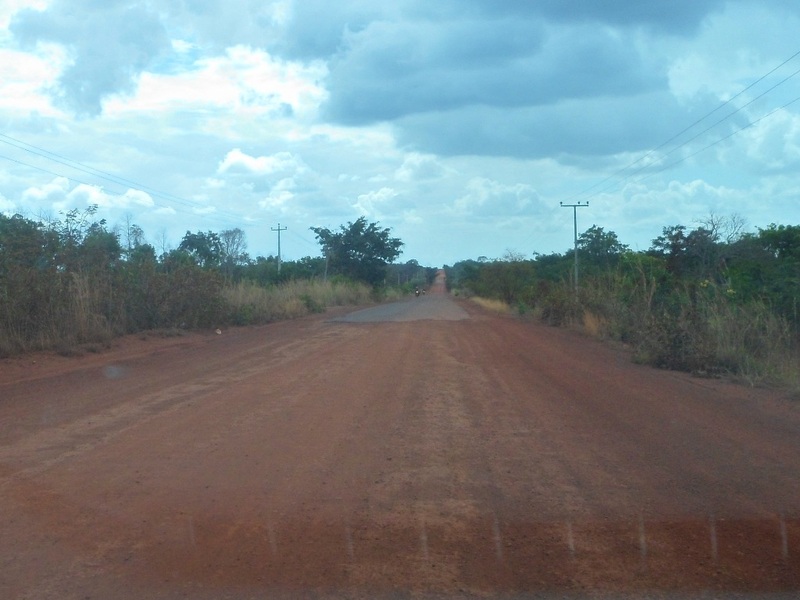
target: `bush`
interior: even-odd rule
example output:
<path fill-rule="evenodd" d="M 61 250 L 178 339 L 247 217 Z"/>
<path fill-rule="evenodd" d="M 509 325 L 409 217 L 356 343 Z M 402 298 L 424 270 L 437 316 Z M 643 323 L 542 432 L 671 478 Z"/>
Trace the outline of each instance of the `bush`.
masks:
<path fill-rule="evenodd" d="M 581 322 L 583 311 L 582 307 L 572 287 L 562 283 L 554 284 L 544 281 L 539 284 L 535 304 L 541 320 L 546 323 L 553 326 L 565 326 L 577 324 Z"/>
<path fill-rule="evenodd" d="M 640 362 L 656 366 L 708 375 L 727 374 L 743 378 L 751 383 L 762 382 L 788 382 L 797 376 L 798 354 L 797 340 L 793 338 L 791 324 L 758 301 L 738 302 L 735 295 L 727 289 L 705 281 L 697 286 L 689 286 L 681 292 L 674 292 L 659 310 L 649 315 L 636 347 L 636 359 Z"/>

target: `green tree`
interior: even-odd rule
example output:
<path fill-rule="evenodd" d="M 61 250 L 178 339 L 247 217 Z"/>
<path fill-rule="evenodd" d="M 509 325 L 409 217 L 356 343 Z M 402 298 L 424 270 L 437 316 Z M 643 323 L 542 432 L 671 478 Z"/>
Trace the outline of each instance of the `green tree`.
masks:
<path fill-rule="evenodd" d="M 800 327 L 800 226 L 788 226 L 771 224 L 767 229 L 759 229 L 757 240 L 769 259 L 761 262 L 760 271 L 762 290 L 771 305 L 794 323 L 796 327 Z"/>
<path fill-rule="evenodd" d="M 37 339 L 59 305 L 61 288 L 56 269 L 55 259 L 58 249 L 58 240 L 56 234 L 38 223 L 24 218 L 20 215 L 9 217 L 0 214 L 0 356 L 15 353 L 25 348 L 33 340 Z"/>
<path fill-rule="evenodd" d="M 159 319 L 159 307 L 166 295 L 167 285 L 166 281 L 167 276 L 158 270 L 158 264 L 154 247 L 149 244 L 142 243 L 136 245 L 127 252 L 127 258 L 122 269 L 122 278 L 125 286 L 126 306 L 126 320 L 125 329 L 130 332 L 156 328 L 162 324 Z"/>
<path fill-rule="evenodd" d="M 579 257 L 585 266 L 608 268 L 617 264 L 620 257 L 628 250 L 628 246 L 620 242 L 614 231 L 605 232 L 603 228 L 594 225 L 579 236 L 578 241 Z"/>
<path fill-rule="evenodd" d="M 386 266 L 400 255 L 403 244 L 400 239 L 391 237 L 391 229 L 379 227 L 378 223 L 369 223 L 363 216 L 345 226 L 340 226 L 339 232 L 320 227 L 309 228 L 314 232 L 328 262 L 329 270 L 355 280 L 363 281 L 374 286 L 384 281 L 386 274 Z"/>
<path fill-rule="evenodd" d="M 195 261 L 198 265 L 204 268 L 219 267 L 223 257 L 223 245 L 219 235 L 217 233 L 209 231 L 205 233 L 201 232 L 193 233 L 187 231 L 178 247 L 178 250 L 188 253 Z"/>
<path fill-rule="evenodd" d="M 682 225 L 664 227 L 662 235 L 653 240 L 649 254 L 665 258 L 668 271 L 677 277 L 687 277 L 715 279 L 719 276 L 721 254 L 720 252 L 719 235 L 716 231 L 701 227 L 687 233 L 687 228 Z"/>
<path fill-rule="evenodd" d="M 523 255 L 508 250 L 501 259 L 481 266 L 481 282 L 486 296 L 499 298 L 509 305 L 527 300 L 526 292 L 535 283 L 535 266 L 534 261 L 525 259 Z"/>
<path fill-rule="evenodd" d="M 105 228 L 104 221 L 89 226 L 80 245 L 78 263 L 80 269 L 98 272 L 109 272 L 117 265 L 123 252 L 118 236 Z"/>
<path fill-rule="evenodd" d="M 403 288 L 404 290 L 409 291 L 426 286 L 431 282 L 427 268 L 420 265 L 417 260 L 411 259 L 404 263 L 396 263 L 387 267 L 388 273 L 388 281 Z"/>
<path fill-rule="evenodd" d="M 280 275 L 280 280 L 285 280 L 312 279 L 324 276 L 325 266 L 325 259 L 322 257 L 313 257 L 307 256 L 295 261 L 282 261 L 282 269 Z"/>
<path fill-rule="evenodd" d="M 765 250 L 773 254 L 776 259 L 781 260 L 789 260 L 800 262 L 800 225 L 795 226 L 791 226 L 772 224 L 765 229 L 759 229 L 758 239 L 760 240 Z"/>

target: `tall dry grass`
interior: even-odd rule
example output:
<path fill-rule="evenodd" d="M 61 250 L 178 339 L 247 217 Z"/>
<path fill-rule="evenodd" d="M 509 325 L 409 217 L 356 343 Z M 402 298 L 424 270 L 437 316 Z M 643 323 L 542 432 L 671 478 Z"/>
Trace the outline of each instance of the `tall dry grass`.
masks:
<path fill-rule="evenodd" d="M 251 282 L 241 282 L 225 288 L 222 294 L 229 313 L 226 320 L 238 325 L 264 323 L 279 320 L 293 319 L 317 312 L 323 312 L 327 307 L 368 304 L 372 299 L 372 289 L 365 285 L 346 282 L 309 280 L 296 280 L 275 286 L 263 287 Z"/>
<path fill-rule="evenodd" d="M 486 298 L 478 296 L 472 296 L 470 300 L 488 311 L 500 314 L 509 314 L 511 310 L 510 306 L 503 300 Z"/>
<path fill-rule="evenodd" d="M 48 283 L 47 294 L 31 293 L 29 303 L 0 303 L 0 356 L 12 356 L 20 353 L 43 350 L 54 350 L 64 353 L 72 352 L 74 347 L 83 344 L 107 345 L 120 328 L 113 323 L 116 306 L 112 288 L 108 284 L 99 285 L 84 274 L 70 273 L 53 277 Z"/>
<path fill-rule="evenodd" d="M 752 384 L 765 383 L 785 384 L 800 391 L 800 347 L 790 324 L 759 300 L 740 304 L 732 298 L 725 298 L 726 292 L 715 287 L 706 298 L 696 302 L 702 324 L 701 330 L 712 370 L 717 369 L 737 376 Z"/>
<path fill-rule="evenodd" d="M 772 384 L 786 387 L 800 394 L 800 340 L 790 323 L 761 302 L 755 300 L 741 301 L 733 290 L 708 282 L 679 284 L 670 287 L 648 280 L 636 281 L 622 276 L 615 278 L 585 278 L 578 297 L 568 283 L 543 285 L 532 301 L 532 316 L 553 325 L 581 328 L 591 336 L 625 342 L 634 350 L 634 360 L 643 364 L 709 376 L 727 376 L 753 385 Z"/>
<path fill-rule="evenodd" d="M 751 384 L 777 384 L 800 390 L 800 343 L 789 322 L 758 300 L 739 301 L 734 290 L 705 281 L 675 287 L 654 298 L 653 290 L 642 287 L 633 289 L 620 283 L 617 288 L 606 286 L 585 290 L 582 299 L 590 315 L 584 322 L 593 334 L 628 342 L 634 347 L 636 360 L 646 364 L 711 376 L 725 375 L 740 379 Z"/>
<path fill-rule="evenodd" d="M 73 273 L 53 282 L 45 304 L 30 308 L 28 314 L 0 300 L 0 356 L 11 356 L 30 351 L 51 350 L 66 354 L 107 346 L 115 336 L 131 331 L 125 315 L 126 299 L 111 284 Z M 210 323 L 244 325 L 296 318 L 325 310 L 329 307 L 368 304 L 374 300 L 372 288 L 365 285 L 339 281 L 308 281 L 298 280 L 275 286 L 263 287 L 247 281 L 223 288 L 218 293 L 214 288 L 206 295 L 196 285 L 172 286 L 183 293 L 164 301 L 160 307 L 166 313 L 157 320 L 156 326 L 205 326 Z M 203 301 L 202 319 L 186 320 L 197 312 L 197 308 L 183 296 L 192 293 Z M 221 296 L 221 302 L 214 300 Z"/>

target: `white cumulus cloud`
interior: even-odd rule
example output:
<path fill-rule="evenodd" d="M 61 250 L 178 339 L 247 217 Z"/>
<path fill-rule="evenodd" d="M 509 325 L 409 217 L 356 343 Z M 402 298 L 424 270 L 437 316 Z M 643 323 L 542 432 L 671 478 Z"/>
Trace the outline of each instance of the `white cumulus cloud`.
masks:
<path fill-rule="evenodd" d="M 217 170 L 218 174 L 233 173 L 244 173 L 262 176 L 285 172 L 299 172 L 305 170 L 305 167 L 300 159 L 287 152 L 281 152 L 268 156 L 251 156 L 237 148 L 230 151 L 221 162 Z"/>
<path fill-rule="evenodd" d="M 356 202 L 353 204 L 353 208 L 363 215 L 373 218 L 380 218 L 387 208 L 388 203 L 399 195 L 395 189 L 386 187 L 382 188 L 358 195 Z"/>
<path fill-rule="evenodd" d="M 486 178 L 474 178 L 467 183 L 466 193 L 454 202 L 454 208 L 461 213 L 486 216 L 491 215 L 505 215 L 509 216 L 534 213 L 538 208 L 538 195 L 535 189 L 530 185 L 521 183 L 513 184 L 506 184 Z"/>

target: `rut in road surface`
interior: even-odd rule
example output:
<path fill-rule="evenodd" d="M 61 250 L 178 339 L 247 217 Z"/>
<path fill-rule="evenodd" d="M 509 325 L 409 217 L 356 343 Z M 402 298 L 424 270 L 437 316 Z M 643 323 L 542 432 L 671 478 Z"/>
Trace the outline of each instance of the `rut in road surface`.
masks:
<path fill-rule="evenodd" d="M 493 315 L 436 294 L 333 321 L 317 318 L 171 342 L 51 365 L 46 360 L 22 374 L 19 363 L 3 363 L 0 383 L 0 595 L 5 598 L 258 597 L 265 593 L 280 597 L 484 596 L 619 591 L 638 593 L 709 590 L 794 592 L 800 589 L 800 422 L 796 407 L 776 394 L 636 366 L 623 354 L 579 335 Z"/>

